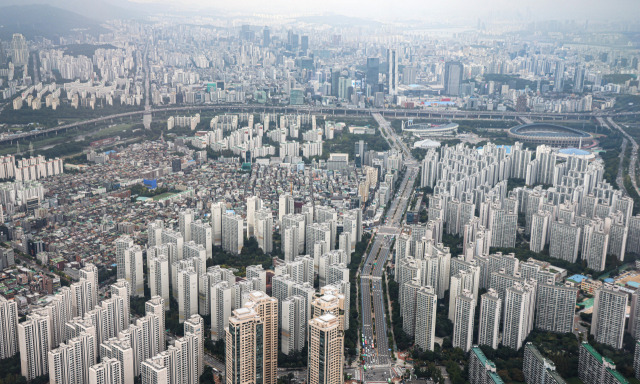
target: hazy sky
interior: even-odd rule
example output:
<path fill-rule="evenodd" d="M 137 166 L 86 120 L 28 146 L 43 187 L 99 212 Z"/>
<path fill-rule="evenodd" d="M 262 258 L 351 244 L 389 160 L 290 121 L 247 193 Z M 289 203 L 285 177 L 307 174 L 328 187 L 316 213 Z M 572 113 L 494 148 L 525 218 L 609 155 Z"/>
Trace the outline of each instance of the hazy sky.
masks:
<path fill-rule="evenodd" d="M 608 20 L 614 21 L 618 18 L 630 19 L 637 18 L 640 13 L 640 0 L 437 0 L 299 0 L 181 0 L 177 3 L 173 0 L 131 0 L 140 2 L 187 5 L 191 7 L 208 7 L 252 13 L 314 14 L 331 12 L 353 16 L 381 19 L 408 18 L 425 20 L 444 17 L 446 19 L 475 19 L 479 16 L 485 18 L 515 17 L 527 20 L 545 19 Z"/>

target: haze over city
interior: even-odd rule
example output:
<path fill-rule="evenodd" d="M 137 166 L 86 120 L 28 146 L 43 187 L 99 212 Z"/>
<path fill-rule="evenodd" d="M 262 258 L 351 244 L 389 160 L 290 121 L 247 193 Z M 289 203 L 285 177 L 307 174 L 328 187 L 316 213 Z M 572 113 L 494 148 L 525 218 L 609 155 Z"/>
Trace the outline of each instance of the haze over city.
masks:
<path fill-rule="evenodd" d="M 631 21 L 636 20 L 633 10 L 639 5 L 634 0 L 616 0 L 609 2 L 594 0 L 576 0 L 556 1 L 548 0 L 536 1 L 528 0 L 515 2 L 506 0 L 493 0 L 486 2 L 467 0 L 433 1 L 404 0 L 396 2 L 378 0 L 370 1 L 346 1 L 330 0 L 321 2 L 307 1 L 292 2 L 283 0 L 278 0 L 267 2 L 251 0 L 234 3 L 197 0 L 186 0 L 178 6 L 174 2 L 162 0 L 138 0 L 134 2 L 152 5 L 162 5 L 178 12 L 185 7 L 198 10 L 220 9 L 249 14 L 262 13 L 288 15 L 305 15 L 321 13 L 337 13 L 357 17 L 370 18 L 376 20 L 415 20 L 432 21 L 438 17 L 443 17 L 447 20 L 458 20 L 463 19 L 474 21 L 479 17 L 511 17 L 516 16 L 521 19 L 530 20 L 550 19 L 561 20 L 587 19 L 601 21 L 610 21 L 612 17 L 620 20 Z"/>
<path fill-rule="evenodd" d="M 467 384 L 619 384 L 640 383 L 640 79 L 640 25 L 636 0 L 342 1 L 301 1 L 107 0 L 0 0 L 0 384 Z"/>

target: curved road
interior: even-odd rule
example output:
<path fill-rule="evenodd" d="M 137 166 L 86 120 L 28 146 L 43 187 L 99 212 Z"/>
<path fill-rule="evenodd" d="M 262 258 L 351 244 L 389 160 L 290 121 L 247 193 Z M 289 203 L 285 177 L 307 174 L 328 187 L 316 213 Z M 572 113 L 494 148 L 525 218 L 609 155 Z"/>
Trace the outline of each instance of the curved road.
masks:
<path fill-rule="evenodd" d="M 636 164 L 638 160 L 638 144 L 633 137 L 626 132 L 621 126 L 614 122 L 612 118 L 608 116 L 607 120 L 610 125 L 622 133 L 627 140 L 631 143 L 631 153 L 629 169 L 629 173 L 632 185 L 640 196 L 640 190 L 637 183 Z"/>
<path fill-rule="evenodd" d="M 305 106 L 298 107 L 288 106 L 265 106 L 241 104 L 217 104 L 215 105 L 201 105 L 174 107 L 158 108 L 145 107 L 145 109 L 131 112 L 110 115 L 36 131 L 26 132 L 0 138 L 0 144 L 28 138 L 41 135 L 124 117 L 143 116 L 155 113 L 189 111 L 218 110 L 235 113 L 244 112 L 259 113 L 263 112 L 323 114 L 342 116 L 369 116 L 377 114 L 381 116 L 407 118 L 457 118 L 464 119 L 468 118 L 497 119 L 509 118 L 514 119 L 524 117 L 542 119 L 562 120 L 573 119 L 589 119 L 593 117 L 608 117 L 640 115 L 640 111 L 636 112 L 627 112 L 611 114 L 579 113 L 550 114 L 546 113 L 528 113 L 481 111 L 437 110 L 410 110 L 371 108 L 356 109 L 346 108 L 333 108 Z"/>

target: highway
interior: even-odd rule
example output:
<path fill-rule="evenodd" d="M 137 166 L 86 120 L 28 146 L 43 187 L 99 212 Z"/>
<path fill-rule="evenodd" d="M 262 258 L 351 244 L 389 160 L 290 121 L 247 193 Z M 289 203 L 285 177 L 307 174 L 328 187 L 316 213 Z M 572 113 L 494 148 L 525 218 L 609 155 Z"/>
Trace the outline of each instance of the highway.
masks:
<path fill-rule="evenodd" d="M 610 125 L 614 128 L 621 132 L 628 141 L 631 142 L 631 153 L 629 169 L 629 173 L 632 184 L 638 194 L 640 195 L 640 189 L 638 188 L 637 181 L 636 164 L 638 160 L 638 144 L 633 137 L 626 132 L 621 126 L 614 122 L 612 118 L 608 116 L 607 120 Z M 621 189 L 623 184 L 618 184 Z"/>
<path fill-rule="evenodd" d="M 145 108 L 137 111 L 103 116 L 69 124 L 65 124 L 45 129 L 26 132 L 0 137 L 0 144 L 7 143 L 13 144 L 14 141 L 56 132 L 125 117 L 138 117 L 146 115 L 148 120 L 154 114 L 173 112 L 202 111 L 216 111 L 232 113 L 258 113 L 267 112 L 288 114 L 293 113 L 344 116 L 360 116 L 365 117 L 375 115 L 397 118 L 470 119 L 474 118 L 483 119 L 508 119 L 515 120 L 519 118 L 527 118 L 533 120 L 588 120 L 594 117 L 638 116 L 640 111 L 604 114 L 600 112 L 596 113 L 529 113 L 482 111 L 466 111 L 442 109 L 406 110 L 399 109 L 365 108 L 358 109 L 334 107 L 294 106 L 274 106 L 243 104 L 221 104 L 195 105 L 176 107 L 155 107 L 147 106 L 145 101 Z M 145 78 L 145 93 L 149 85 Z M 150 95 L 145 98 L 149 100 Z"/>
<path fill-rule="evenodd" d="M 628 192 L 624 184 L 623 164 L 628 144 L 626 136 L 623 140 L 619 156 L 619 162 L 618 171 L 616 177 L 616 183 L 618 188 L 628 195 Z M 608 130 L 612 131 L 612 127 L 603 117 L 599 116 L 596 119 L 597 123 L 604 128 L 608 129 Z"/>
<path fill-rule="evenodd" d="M 376 236 L 360 272 L 362 315 L 362 343 L 364 363 L 367 368 L 384 367 L 389 367 L 392 362 L 389 343 L 383 287 L 383 277 L 386 263 L 390 255 L 394 237 L 400 232 L 404 213 L 408 205 L 413 189 L 413 185 L 418 174 L 419 166 L 411 155 L 410 151 L 380 114 L 373 115 L 380 127 L 382 134 L 392 147 L 404 154 L 404 164 L 406 168 L 400 186 L 396 192 L 386 213 L 384 223 L 378 228 Z M 365 378 L 368 374 L 365 370 L 364 374 Z"/>
<path fill-rule="evenodd" d="M 628 194 L 628 191 L 627 191 L 625 186 L 624 185 L 623 164 L 626 151 L 627 147 L 628 141 L 625 137 L 623 140 L 619 157 L 619 163 L 618 172 L 616 176 L 616 183 L 619 189 L 620 189 L 626 194 Z"/>

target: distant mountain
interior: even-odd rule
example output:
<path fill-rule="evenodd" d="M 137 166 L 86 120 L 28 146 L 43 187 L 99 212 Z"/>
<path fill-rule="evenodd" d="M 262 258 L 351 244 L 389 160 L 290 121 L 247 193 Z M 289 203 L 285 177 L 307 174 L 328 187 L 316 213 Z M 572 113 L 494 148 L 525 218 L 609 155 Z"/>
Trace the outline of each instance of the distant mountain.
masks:
<path fill-rule="evenodd" d="M 83 30 L 95 34 L 107 31 L 100 26 L 98 21 L 85 17 L 79 14 L 51 6 L 39 4 L 40 5 L 33 4 L 31 5 L 16 5 L 0 7 L 0 39 L 6 40 L 11 38 L 13 33 L 22 33 L 28 39 L 38 36 L 42 36 L 51 39 L 55 39 L 60 36 L 67 35 L 74 30 Z"/>
<path fill-rule="evenodd" d="M 0 0 L 0 7 L 21 5 L 47 5 L 75 13 L 90 19 L 102 21 L 113 19 L 139 18 L 145 15 L 148 6 L 143 4 L 130 2 L 126 0 L 31 0 Z"/>

